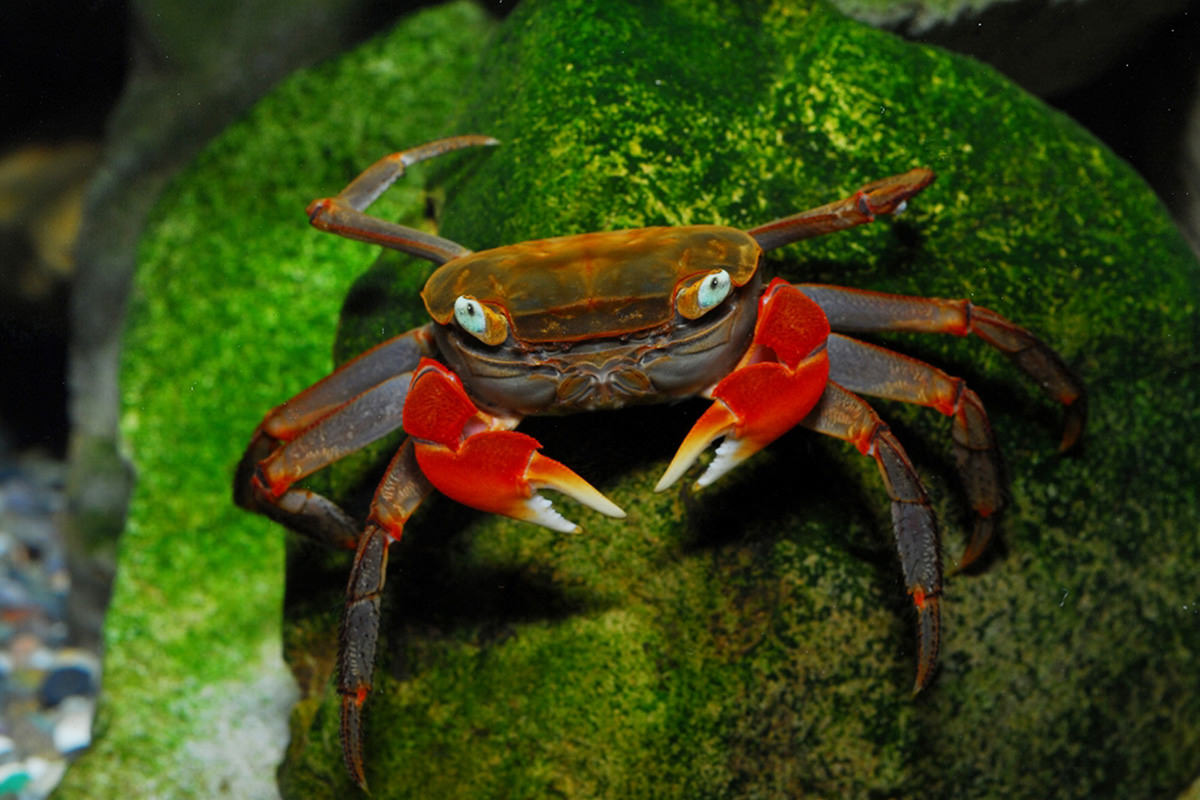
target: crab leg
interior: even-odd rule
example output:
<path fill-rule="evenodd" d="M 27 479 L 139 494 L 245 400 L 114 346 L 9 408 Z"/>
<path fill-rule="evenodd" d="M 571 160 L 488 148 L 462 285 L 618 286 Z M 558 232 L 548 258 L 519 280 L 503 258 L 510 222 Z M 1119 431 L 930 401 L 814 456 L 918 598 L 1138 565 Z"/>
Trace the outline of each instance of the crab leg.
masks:
<path fill-rule="evenodd" d="M 831 381 L 817 405 L 801 424 L 815 431 L 850 442 L 864 455 L 872 456 L 878 465 L 890 498 L 894 535 L 906 586 L 918 613 L 918 664 L 914 693 L 927 685 L 932 676 L 940 645 L 941 560 L 936 520 L 926 493 L 914 468 L 898 441 L 870 406 L 851 392 Z"/>
<path fill-rule="evenodd" d="M 394 376 L 412 371 L 422 357 L 431 355 L 433 350 L 431 323 L 382 342 L 345 363 L 327 376 L 281 404 L 267 414 L 259 427 L 274 439 L 286 441 L 293 439 L 297 434 L 369 389 Z"/>
<path fill-rule="evenodd" d="M 400 539 L 405 523 L 421 502 L 433 489 L 418 468 L 411 440 L 406 440 L 394 457 L 374 497 L 365 530 L 359 539 L 346 591 L 346 602 L 341 627 L 338 661 L 338 691 L 341 696 L 341 739 L 344 763 L 357 784 L 365 791 L 366 783 L 363 767 L 363 707 L 371 689 L 380 619 L 380 603 L 386 575 L 388 549 L 391 543 Z"/>
<path fill-rule="evenodd" d="M 930 407 L 953 419 L 952 435 L 958 466 L 975 519 L 971 538 L 958 566 L 961 570 L 975 560 L 984 550 L 994 531 L 996 515 L 1005 506 L 1000 458 L 990 423 L 979 397 L 963 381 L 919 360 L 838 334 L 831 334 L 828 341 L 831 366 L 830 380 L 853 392 Z"/>
<path fill-rule="evenodd" d="M 392 183 L 403 175 L 407 167 L 450 151 L 472 146 L 497 145 L 498 141 L 491 137 L 476 135 L 463 135 L 439 140 L 386 156 L 368 167 L 335 197 L 314 200 L 307 209 L 311 224 L 320 229 L 353 239 L 391 248 L 441 264 L 471 251 L 447 239 L 363 213 Z"/>
<path fill-rule="evenodd" d="M 360 525 L 332 501 L 306 489 L 291 488 L 291 484 L 400 426 L 401 409 L 414 366 L 429 349 L 430 336 L 424 327 L 390 339 L 350 361 L 330 375 L 274 409 L 261 422 L 236 469 L 233 496 L 238 505 L 263 514 L 291 528 L 338 547 L 355 548 Z"/>
<path fill-rule="evenodd" d="M 401 401 L 403 426 L 410 435 L 393 460 L 375 496 L 365 531 L 359 541 L 347 590 L 347 603 L 342 627 L 338 688 L 342 698 L 341 736 L 345 764 L 359 786 L 366 789 L 362 753 L 363 732 L 362 709 L 370 690 L 379 622 L 379 606 L 385 578 L 388 544 L 399 539 L 405 522 L 433 488 L 468 506 L 529 521 L 562 531 L 579 530 L 560 515 L 535 490 L 544 487 L 553 488 L 602 513 L 623 518 L 624 512 L 565 466 L 536 452 L 541 447 L 535 439 L 512 430 L 520 418 L 490 415 L 476 408 L 452 371 L 430 358 L 420 360 Z M 296 439 L 296 443 L 323 426 L 318 424 Z M 272 464 L 266 464 L 263 471 L 270 478 Z M 355 448 L 338 440 L 336 447 Z M 345 407 L 356 405 L 368 392 Z M 327 453 L 328 447 L 312 447 Z"/>
<path fill-rule="evenodd" d="M 603 514 L 623 519 L 624 512 L 569 468 L 536 452 L 541 446 L 533 437 L 511 430 L 520 418 L 492 415 L 478 409 L 465 392 L 457 376 L 442 364 L 423 358 L 415 373 L 403 416 L 404 428 L 414 438 L 417 461 L 423 473 L 440 492 L 470 507 L 531 522 L 563 532 L 576 532 L 579 527 L 563 518 L 537 490 L 541 488 L 552 488 Z"/>
<path fill-rule="evenodd" d="M 255 478 L 272 497 L 280 497 L 293 483 L 358 450 L 401 427 L 402 414 L 413 373 L 406 372 L 392 377 L 365 391 L 324 418 L 305 429 L 293 439 L 284 443 L 258 464 Z"/>
<path fill-rule="evenodd" d="M 1067 408 L 1060 449 L 1065 451 L 1074 445 L 1082 435 L 1086 420 L 1086 398 L 1083 385 L 1057 353 L 1029 332 L 990 310 L 976 305 L 965 299 L 945 299 L 902 296 L 841 287 L 800 283 L 797 288 L 816 302 L 826 312 L 833 330 L 854 332 L 903 331 L 952 334 L 962 336 L 974 334 L 1002 352 L 1041 387 L 1046 394 Z"/>
<path fill-rule="evenodd" d="M 934 174 L 930 169 L 916 168 L 905 173 L 888 177 L 864 185 L 850 197 L 760 225 L 748 231 L 765 252 L 797 241 L 841 230 L 874 221 L 876 215 L 898 213 L 904 210 L 907 200 L 934 181 Z"/>

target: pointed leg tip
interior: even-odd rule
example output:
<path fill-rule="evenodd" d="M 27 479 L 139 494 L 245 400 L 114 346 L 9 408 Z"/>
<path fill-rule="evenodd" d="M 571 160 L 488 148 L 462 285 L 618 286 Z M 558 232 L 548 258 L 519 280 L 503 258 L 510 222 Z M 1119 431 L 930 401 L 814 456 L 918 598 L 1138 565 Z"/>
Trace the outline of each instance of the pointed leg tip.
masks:
<path fill-rule="evenodd" d="M 940 646 L 940 597 L 936 594 L 926 594 L 919 589 L 912 593 L 918 612 L 917 632 L 918 636 L 918 665 L 913 692 L 914 696 L 921 690 L 929 685 L 936 670 Z"/>
<path fill-rule="evenodd" d="M 951 565 L 946 571 L 946 577 L 952 577 L 957 575 L 970 567 L 976 561 L 980 554 L 969 547 L 961 556 L 957 563 Z"/>
<path fill-rule="evenodd" d="M 977 516 L 974 528 L 966 548 L 957 563 L 947 570 L 947 575 L 951 576 L 959 573 L 971 566 L 986 550 L 995 533 L 996 523 L 996 516 L 990 514 L 986 516 Z"/>
<path fill-rule="evenodd" d="M 350 777 L 363 793 L 370 794 L 365 776 L 362 749 L 362 704 L 352 697 L 343 695 L 342 700 L 341 730 L 343 763 Z"/>
<path fill-rule="evenodd" d="M 1062 437 L 1058 449 L 1059 453 L 1066 452 L 1075 447 L 1082 438 L 1086 423 L 1086 405 L 1084 397 L 1080 396 L 1067 406 L 1064 419 Z"/>
<path fill-rule="evenodd" d="M 915 698 L 931 683 L 936 666 L 936 664 L 931 664 L 919 663 L 917 673 L 915 678 L 911 696 Z"/>

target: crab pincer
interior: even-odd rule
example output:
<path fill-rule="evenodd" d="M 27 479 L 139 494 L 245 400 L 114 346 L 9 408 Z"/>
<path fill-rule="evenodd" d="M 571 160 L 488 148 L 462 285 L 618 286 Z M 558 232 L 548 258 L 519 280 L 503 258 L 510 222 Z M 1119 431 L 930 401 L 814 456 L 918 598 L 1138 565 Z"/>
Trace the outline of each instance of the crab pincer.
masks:
<path fill-rule="evenodd" d="M 712 441 L 724 437 L 716 457 L 697 481 L 697 488 L 706 486 L 798 424 L 820 399 L 828 380 L 829 366 L 825 343 L 831 328 L 818 306 L 788 283 L 776 277 L 763 292 L 752 344 L 736 368 L 709 392 L 715 402 L 694 425 L 654 490 L 662 491 L 674 484 Z"/>
<path fill-rule="evenodd" d="M 535 438 L 512 430 L 496 429 L 506 421 L 479 410 L 466 394 L 457 376 L 442 364 L 425 358 L 416 369 L 404 411 L 404 429 L 413 437 L 417 462 L 426 478 L 443 494 L 470 507 L 539 524 L 561 532 L 577 532 L 579 527 L 563 518 L 536 489 L 552 488 L 609 517 L 624 518 L 625 512 L 566 466 L 537 452 L 541 445 Z"/>

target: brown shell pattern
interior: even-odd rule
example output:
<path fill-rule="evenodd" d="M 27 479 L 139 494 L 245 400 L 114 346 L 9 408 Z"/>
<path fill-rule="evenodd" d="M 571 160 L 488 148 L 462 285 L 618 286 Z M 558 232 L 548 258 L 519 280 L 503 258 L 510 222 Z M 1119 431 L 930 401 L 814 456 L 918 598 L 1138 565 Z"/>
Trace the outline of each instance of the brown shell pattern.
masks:
<path fill-rule="evenodd" d="M 741 230 L 719 226 L 658 227 L 578 235 L 525 242 L 473 253 L 443 264 L 429 279 L 421 295 L 433 320 L 446 325 L 453 317 L 455 299 L 466 294 L 507 315 L 516 338 L 529 342 L 575 341 L 615 336 L 658 326 L 673 319 L 675 295 L 680 285 L 719 268 L 728 271 L 735 286 L 744 285 L 755 273 L 761 252 L 753 238 Z"/>

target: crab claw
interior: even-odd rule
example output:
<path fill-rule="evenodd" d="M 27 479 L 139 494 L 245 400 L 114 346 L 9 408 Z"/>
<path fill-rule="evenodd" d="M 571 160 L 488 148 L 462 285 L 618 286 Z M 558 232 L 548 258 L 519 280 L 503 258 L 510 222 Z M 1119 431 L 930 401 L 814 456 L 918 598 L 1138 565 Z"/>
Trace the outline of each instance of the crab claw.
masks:
<path fill-rule="evenodd" d="M 578 526 L 562 517 L 536 490 L 540 488 L 554 489 L 607 516 L 622 518 L 626 513 L 566 466 L 537 452 L 541 445 L 533 437 L 514 431 L 486 431 L 469 436 L 457 451 L 443 445 L 419 442 L 415 446 L 418 465 L 433 486 L 449 497 L 470 507 L 535 523 L 562 532 L 578 532 Z"/>
<path fill-rule="evenodd" d="M 745 360 L 710 391 L 715 402 L 694 425 L 655 488 L 661 492 L 675 483 L 713 441 L 724 436 L 714 458 L 695 486 L 703 488 L 798 424 L 818 402 L 828 381 L 829 366 L 825 343 L 830 327 L 818 305 L 784 281 L 776 278 L 764 292 L 752 346 Z"/>
<path fill-rule="evenodd" d="M 553 489 L 600 513 L 613 518 L 625 518 L 625 512 L 576 473 L 557 461 L 533 451 L 525 472 L 525 478 L 530 488 L 548 488 Z M 562 519 L 550 506 L 550 502 L 534 491 L 525 503 L 525 507 L 541 505 L 553 516 Z M 545 525 L 541 518 L 543 512 L 535 509 L 531 517 L 517 516 L 519 518 Z"/>
<path fill-rule="evenodd" d="M 676 482 L 695 462 L 707 447 L 719 438 L 724 437 L 716 452 L 716 456 L 696 482 L 697 489 L 707 486 L 770 442 L 758 442 L 751 438 L 739 438 L 735 433 L 743 421 L 721 402 L 715 402 L 697 421 L 679 448 L 668 467 L 654 488 L 656 492 L 664 491 Z"/>
<path fill-rule="evenodd" d="M 495 420 L 475 407 L 452 372 L 439 363 L 427 359 L 418 364 L 404 409 L 404 429 L 413 437 L 417 464 L 430 483 L 444 495 L 473 508 L 532 522 L 562 532 L 578 532 L 578 526 L 562 517 L 537 490 L 541 488 L 552 488 L 607 516 L 624 518 L 625 512 L 566 466 L 537 452 L 542 445 L 533 437 L 511 430 L 488 429 Z"/>

